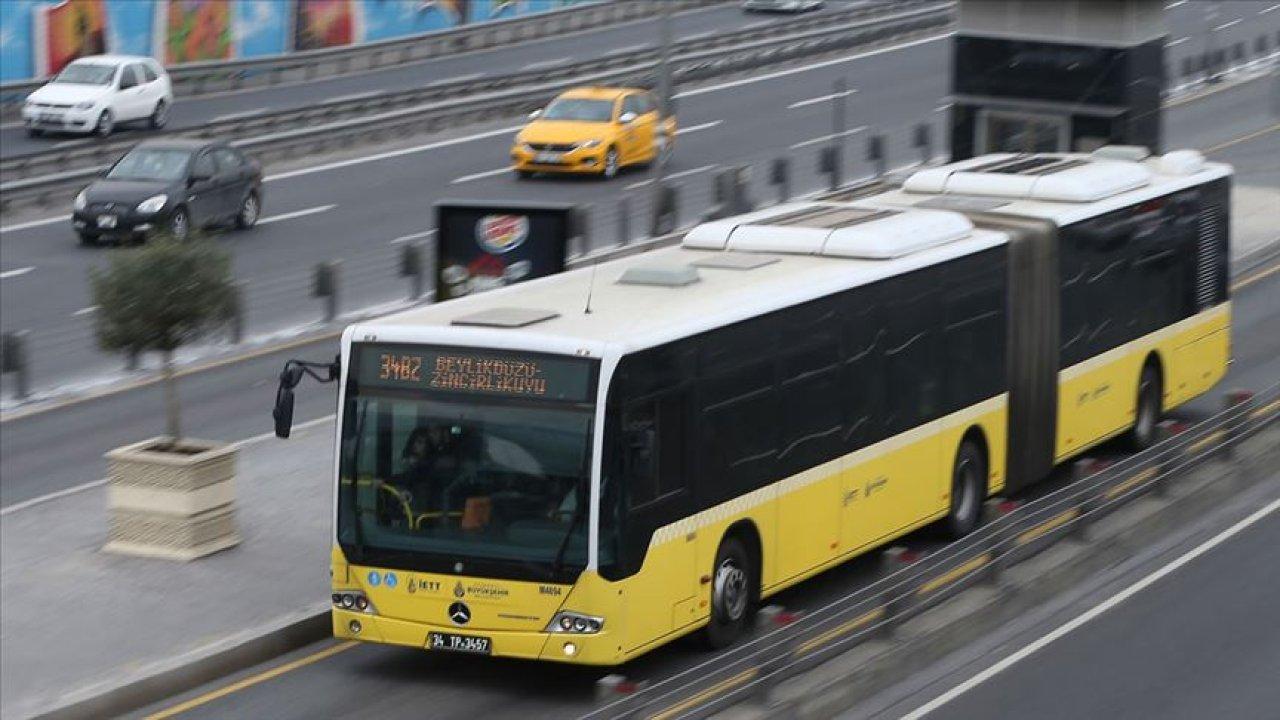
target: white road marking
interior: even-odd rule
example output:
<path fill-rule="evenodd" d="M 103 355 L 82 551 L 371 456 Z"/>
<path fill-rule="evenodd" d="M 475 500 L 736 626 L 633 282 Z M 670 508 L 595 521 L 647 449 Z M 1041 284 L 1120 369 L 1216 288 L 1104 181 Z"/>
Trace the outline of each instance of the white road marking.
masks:
<path fill-rule="evenodd" d="M 571 57 L 561 57 L 525 64 L 527 65 L 522 66 L 526 69 L 535 69 L 546 68 L 567 63 L 575 59 Z"/>
<path fill-rule="evenodd" d="M 804 100 L 791 103 L 787 109 L 795 109 L 840 98 L 847 97 L 858 92 L 856 89 L 851 89 L 840 92 L 833 93 Z"/>
<path fill-rule="evenodd" d="M 109 478 L 103 478 L 53 492 L 0 508 L 0 516 L 8 515 L 18 511 L 87 490 L 105 485 L 109 482 Z M 294 432 L 304 431 L 311 428 L 325 423 L 334 421 L 336 417 L 333 413 L 312 420 L 296 424 L 293 428 Z M 268 432 L 245 439 L 230 444 L 239 449 L 276 437 L 274 432 Z"/>
<path fill-rule="evenodd" d="M 485 73 L 479 72 L 453 77 L 437 79 L 426 84 L 432 86 L 460 82 L 466 82 L 472 80 L 478 79 L 485 76 Z"/>
<path fill-rule="evenodd" d="M 338 205 L 335 204 L 329 204 L 282 214 L 274 216 L 263 218 L 258 221 L 258 225 L 272 223 L 325 212 L 332 209 Z"/>
<path fill-rule="evenodd" d="M 91 305 L 73 312 L 71 316 L 77 317 L 91 314 L 97 311 L 100 308 L 96 305 Z"/>
<path fill-rule="evenodd" d="M 1276 10 L 1280 9 L 1280 4 L 1276 4 L 1263 9 L 1258 11 L 1258 15 L 1266 14 Z"/>
<path fill-rule="evenodd" d="M 391 240 L 389 244 L 396 245 L 418 239 L 428 237 L 438 232 L 434 229 L 430 229 L 422 232 L 401 236 Z"/>
<path fill-rule="evenodd" d="M 1213 28 L 1214 32 L 1220 31 L 1226 29 L 1242 22 L 1240 18 L 1235 19 L 1219 25 Z"/>
<path fill-rule="evenodd" d="M 946 112 L 952 107 L 953 103 L 945 103 L 934 108 L 933 112 Z"/>
<path fill-rule="evenodd" d="M 374 96 L 380 94 L 380 91 L 374 91 L 367 91 L 342 95 L 330 98 L 329 102 L 338 102 L 362 99 Z"/>
<path fill-rule="evenodd" d="M 902 720 L 919 720 L 967 692 L 1110 610 L 1261 520 L 1280 508 L 1280 499 L 1276 499 L 1252 514 L 1082 614 L 1012 654 L 903 717 Z"/>
<path fill-rule="evenodd" d="M 610 56 L 615 55 L 633 54 L 637 52 L 651 49 L 652 46 L 648 44 L 633 44 L 635 45 L 623 46 L 609 51 L 604 54 Z"/>
<path fill-rule="evenodd" d="M 707 37 L 713 33 L 710 31 L 703 31 L 700 32 L 682 36 L 680 37 L 680 41 L 687 41 L 699 39 Z"/>
<path fill-rule="evenodd" d="M 403 156 L 503 135 L 509 135 L 522 129 L 521 125 L 446 140 L 359 157 L 275 174 L 264 177 L 264 182 L 268 182 L 300 176 L 397 157 Z"/>
<path fill-rule="evenodd" d="M 1178 7 L 1182 5 L 1186 4 L 1187 0 L 1178 0 L 1177 2 L 1173 2 L 1164 6 L 1164 10 L 1170 10 Z"/>
<path fill-rule="evenodd" d="M 677 99 L 691 97 L 759 82 L 858 60 L 864 58 L 949 39 L 955 34 L 950 32 L 938 36 L 920 39 L 857 54 L 828 60 L 769 73 L 763 73 L 740 79 L 684 91 L 673 95 Z"/>
<path fill-rule="evenodd" d="M 1171 48 L 1183 43 L 1189 40 L 1189 37 L 1184 37 L 1164 43 L 1166 48 Z"/>
<path fill-rule="evenodd" d="M 0 227 L 0 233 L 9 233 L 60 222 L 68 222 L 72 219 L 70 215 L 60 216 Z"/>
<path fill-rule="evenodd" d="M 665 176 L 664 180 L 672 180 L 715 169 L 721 166 L 715 164 L 711 164 L 690 169 L 670 174 Z M 632 190 L 647 186 L 653 183 L 654 179 L 649 179 L 630 184 L 624 187 L 625 190 Z"/>
<path fill-rule="evenodd" d="M 27 267 L 18 268 L 6 271 L 0 272 L 0 279 L 7 279 L 21 276 L 34 270 L 35 266 L 29 266 Z"/>
<path fill-rule="evenodd" d="M 458 177 L 450 181 L 450 184 L 458 184 L 511 172 L 510 166 Z"/>
<path fill-rule="evenodd" d="M 817 137 L 791 145 L 790 149 L 794 150 L 817 144 L 824 143 L 831 140 L 852 135 L 865 130 L 867 126 L 859 126 L 848 130 Z"/>
<path fill-rule="evenodd" d="M 57 142 L 51 146 L 56 148 L 82 144 L 87 144 L 85 140 L 77 138 L 78 139 L 70 139 Z"/>
<path fill-rule="evenodd" d="M 267 108 L 257 108 L 254 109 L 221 115 L 211 119 L 211 122 L 215 122 L 239 119 L 250 118 L 267 112 Z"/>
<path fill-rule="evenodd" d="M 675 134 L 678 136 L 711 128 L 722 124 L 723 120 L 718 120 L 709 122 L 685 127 L 677 129 Z"/>

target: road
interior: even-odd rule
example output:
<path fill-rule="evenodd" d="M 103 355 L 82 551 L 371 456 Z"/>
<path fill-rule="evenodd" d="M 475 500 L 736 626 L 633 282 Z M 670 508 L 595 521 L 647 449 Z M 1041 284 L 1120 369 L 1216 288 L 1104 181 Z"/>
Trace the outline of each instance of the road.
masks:
<path fill-rule="evenodd" d="M 171 112 L 169 129 L 194 129 L 213 119 L 304 107 L 326 101 L 352 97 L 366 93 L 404 90 L 428 84 L 500 76 L 512 68 L 547 67 L 583 61 L 621 51 L 634 51 L 647 44 L 657 45 L 660 21 L 653 18 L 502 47 L 421 61 L 374 71 L 307 82 L 200 97 L 178 98 Z M 746 14 L 733 3 L 678 14 L 675 26 L 675 40 L 695 40 L 708 34 L 737 30 L 753 24 L 785 22 L 789 16 Z M 30 138 L 16 125 L 0 129 L 0 141 L 9 157 L 42 151 L 75 138 L 64 135 Z M 143 138 L 147 132 L 129 128 L 121 132 Z M 84 139 L 82 143 L 95 143 L 95 139 Z M 825 12 L 835 9 L 835 2 Z"/>
<path fill-rule="evenodd" d="M 1077 599 L 1038 612 L 1038 621 L 1014 624 L 943 661 L 850 711 L 844 718 L 958 720 L 966 718 L 1092 718 L 1186 720 L 1209 718 L 1275 718 L 1280 702 L 1280 623 L 1272 622 L 1280 589 L 1280 512 L 1276 512 L 1277 484 L 1275 480 L 1223 520 L 1117 577 L 1094 580 L 1076 589 Z M 1208 543 L 1270 507 L 1271 511 L 1217 544 Z"/>

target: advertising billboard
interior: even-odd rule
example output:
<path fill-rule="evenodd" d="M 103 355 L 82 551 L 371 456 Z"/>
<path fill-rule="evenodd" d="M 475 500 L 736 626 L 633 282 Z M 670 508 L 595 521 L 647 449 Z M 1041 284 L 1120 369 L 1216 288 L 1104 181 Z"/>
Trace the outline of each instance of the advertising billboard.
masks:
<path fill-rule="evenodd" d="M 442 201 L 435 206 L 437 229 L 437 300 L 446 300 L 560 272 L 565 269 L 567 241 L 573 231 L 573 206 L 568 204 L 505 202 Z"/>

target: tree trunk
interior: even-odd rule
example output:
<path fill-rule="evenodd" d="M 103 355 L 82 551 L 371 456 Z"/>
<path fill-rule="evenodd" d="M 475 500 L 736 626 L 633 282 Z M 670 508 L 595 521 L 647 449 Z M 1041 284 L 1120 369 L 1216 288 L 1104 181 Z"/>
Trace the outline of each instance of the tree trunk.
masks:
<path fill-rule="evenodd" d="M 166 426 L 167 432 L 175 446 L 181 439 L 180 413 L 178 396 L 173 366 L 173 350 L 164 350 L 163 355 L 163 364 L 162 369 L 163 389 L 166 413 Z"/>

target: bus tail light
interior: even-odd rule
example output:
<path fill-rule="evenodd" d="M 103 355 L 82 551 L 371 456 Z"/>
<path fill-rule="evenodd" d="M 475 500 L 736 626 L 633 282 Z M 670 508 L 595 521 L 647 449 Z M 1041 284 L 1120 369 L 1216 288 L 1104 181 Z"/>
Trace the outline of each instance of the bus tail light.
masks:
<path fill-rule="evenodd" d="M 333 592 L 331 600 L 335 608 L 339 609 L 368 614 L 377 614 L 373 605 L 362 591 L 356 590 L 342 590 Z"/>
<path fill-rule="evenodd" d="M 603 627 L 604 619 L 570 611 L 565 611 L 555 614 L 545 632 L 563 634 L 591 634 L 598 633 Z"/>

